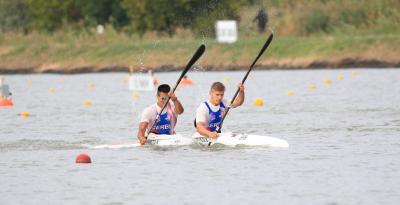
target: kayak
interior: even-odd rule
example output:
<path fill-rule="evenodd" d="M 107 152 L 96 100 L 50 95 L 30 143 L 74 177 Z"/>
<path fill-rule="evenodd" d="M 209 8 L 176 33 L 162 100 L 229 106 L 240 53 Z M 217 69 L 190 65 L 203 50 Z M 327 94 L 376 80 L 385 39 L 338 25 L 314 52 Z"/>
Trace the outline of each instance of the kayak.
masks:
<path fill-rule="evenodd" d="M 248 134 L 238 134 L 230 132 L 223 132 L 218 135 L 217 139 L 213 140 L 210 145 L 217 144 L 221 144 L 229 146 L 245 145 L 246 146 L 265 146 L 269 147 L 288 148 L 289 146 L 288 142 L 282 139 L 271 137 L 258 135 Z M 199 134 L 200 133 L 195 133 L 192 138 L 192 139 L 194 143 L 204 145 L 208 145 L 210 141 L 211 141 L 209 137 L 205 137 Z"/>
<path fill-rule="evenodd" d="M 248 134 L 237 134 L 230 132 L 219 133 L 219 136 L 216 140 L 212 141 L 211 145 L 218 144 L 222 144 L 228 146 L 235 146 L 239 145 L 252 146 L 261 146 L 283 148 L 288 148 L 289 146 L 288 142 L 282 139 L 271 137 L 258 135 Z M 197 133 L 193 135 L 192 139 L 183 137 L 181 134 L 169 135 L 157 135 L 152 133 L 148 135 L 148 139 L 145 145 L 158 146 L 182 146 L 194 144 L 198 144 L 207 146 L 210 142 L 210 138 L 202 136 Z M 134 143 L 110 144 L 96 145 L 83 145 L 90 149 L 117 149 L 139 147 L 142 145 L 137 141 Z"/>
<path fill-rule="evenodd" d="M 152 145 L 165 146 L 176 146 L 189 145 L 191 144 L 191 140 L 188 138 L 183 137 L 181 134 L 169 135 L 157 135 L 152 133 L 150 134 L 149 135 L 146 144 Z"/>
<path fill-rule="evenodd" d="M 147 141 L 145 145 L 166 146 L 178 146 L 189 145 L 192 143 L 191 139 L 187 138 L 185 138 L 181 135 L 180 134 L 170 135 L 158 135 L 151 133 L 150 133 L 148 137 Z M 141 146 L 138 140 L 134 143 L 116 144 L 109 144 L 97 145 L 93 146 L 87 145 L 85 146 L 91 149 L 117 149 L 126 148 L 139 147 Z"/>

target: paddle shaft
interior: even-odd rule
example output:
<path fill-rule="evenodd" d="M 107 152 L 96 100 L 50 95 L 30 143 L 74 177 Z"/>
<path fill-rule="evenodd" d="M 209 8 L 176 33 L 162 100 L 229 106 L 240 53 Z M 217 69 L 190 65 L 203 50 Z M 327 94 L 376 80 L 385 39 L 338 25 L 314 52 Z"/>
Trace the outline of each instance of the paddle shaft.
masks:
<path fill-rule="evenodd" d="M 249 69 L 244 77 L 242 81 L 242 84 L 244 84 L 248 76 L 256 63 L 261 56 L 268 47 L 272 41 L 273 39 L 273 34 L 272 32 L 262 48 L 257 56 L 251 65 Z M 231 107 L 232 106 L 228 106 L 219 125 L 218 124 L 217 131 L 218 133 L 222 133 L 221 132 L 222 125 Z M 240 88 L 238 88 L 230 103 L 232 105 L 235 100 L 240 91 Z"/>
<path fill-rule="evenodd" d="M 197 50 L 188 63 L 183 71 L 181 75 L 177 81 L 172 91 L 172 93 L 174 93 L 183 77 L 185 76 L 188 71 L 193 65 L 203 54 L 205 50 L 205 47 L 203 43 Z M 147 138 L 148 135 L 155 125 L 160 115 L 166 107 L 168 104 L 171 98 L 170 96 L 169 96 L 163 106 L 160 112 L 161 113 L 158 113 L 154 122 L 150 128 L 151 129 L 148 129 L 146 134 L 145 137 Z"/>

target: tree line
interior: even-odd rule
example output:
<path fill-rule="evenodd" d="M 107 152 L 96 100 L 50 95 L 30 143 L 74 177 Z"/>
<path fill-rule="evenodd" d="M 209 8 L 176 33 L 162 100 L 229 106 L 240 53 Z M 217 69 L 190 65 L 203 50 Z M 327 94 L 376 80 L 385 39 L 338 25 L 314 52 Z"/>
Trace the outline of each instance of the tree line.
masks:
<path fill-rule="evenodd" d="M 114 27 L 114 29 L 120 32 L 143 34 L 148 31 L 154 31 L 171 35 L 175 33 L 178 28 L 187 28 L 196 31 L 203 32 L 209 29 L 213 29 L 214 22 L 218 19 L 239 19 L 239 11 L 243 6 L 254 3 L 254 0 L 0 0 L 0 32 L 19 32 L 28 33 L 33 31 L 48 32 L 71 29 L 75 31 L 90 29 L 100 24 Z"/>
<path fill-rule="evenodd" d="M 214 25 L 216 20 L 231 19 L 240 20 L 240 14 L 247 6 L 264 7 L 267 12 L 270 26 L 282 35 L 309 35 L 323 33 L 356 33 L 362 31 L 369 33 L 397 33 L 400 27 L 400 0 L 383 0 L 379 1 L 373 0 L 283 0 L 0 0 L 0 32 L 16 32 L 29 33 L 35 31 L 52 33 L 60 30 L 77 32 L 82 31 L 93 31 L 96 26 L 100 24 L 107 27 L 112 26 L 114 30 L 124 33 L 142 35 L 149 31 L 172 36 L 179 29 L 190 29 L 195 35 L 204 36 L 212 36 L 214 32 Z M 249 11 L 248 15 L 256 15 L 255 11 Z"/>

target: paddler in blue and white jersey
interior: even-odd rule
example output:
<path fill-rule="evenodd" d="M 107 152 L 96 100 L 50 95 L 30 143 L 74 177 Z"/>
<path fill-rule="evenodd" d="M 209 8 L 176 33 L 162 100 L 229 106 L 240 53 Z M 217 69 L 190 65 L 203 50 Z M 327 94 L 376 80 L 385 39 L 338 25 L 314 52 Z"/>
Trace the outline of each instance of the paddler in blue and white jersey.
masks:
<path fill-rule="evenodd" d="M 166 84 L 161 84 L 163 85 L 158 86 L 157 93 L 157 102 L 154 104 L 144 109 L 140 121 L 139 128 L 137 136 L 139 140 L 141 145 L 145 144 L 147 140 L 145 136 L 146 130 L 151 129 L 150 126 L 154 125 L 150 133 L 159 134 L 163 135 L 164 134 L 170 135 L 175 134 L 174 128 L 176 125 L 177 120 L 177 116 L 183 113 L 184 109 L 182 105 L 174 93 L 171 92 L 170 86 Z M 159 114 L 161 110 L 168 98 L 168 97 L 172 97 L 169 103 L 160 115 L 157 121 L 156 120 L 157 115 Z"/>
<path fill-rule="evenodd" d="M 214 82 L 211 86 L 209 93 L 210 96 L 209 100 L 205 101 L 197 108 L 195 121 L 195 125 L 197 133 L 193 136 L 194 138 L 201 137 L 208 137 L 214 140 L 217 136 L 217 129 L 221 121 L 225 111 L 228 106 L 234 108 L 242 105 L 244 101 L 245 97 L 244 91 L 244 87 L 241 82 L 238 84 L 239 92 L 234 102 L 230 106 L 230 102 L 226 99 L 224 97 L 225 90 L 225 86 L 220 82 Z"/>

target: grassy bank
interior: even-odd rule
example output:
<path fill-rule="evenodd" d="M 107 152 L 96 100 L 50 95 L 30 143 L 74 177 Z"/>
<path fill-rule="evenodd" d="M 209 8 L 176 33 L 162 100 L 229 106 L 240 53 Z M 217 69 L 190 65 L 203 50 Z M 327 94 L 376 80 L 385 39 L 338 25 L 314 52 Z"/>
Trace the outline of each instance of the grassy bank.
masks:
<path fill-rule="evenodd" d="M 212 36 L 213 30 L 213 23 L 203 29 L 201 34 L 181 29 L 173 37 L 159 36 L 153 32 L 148 32 L 141 38 L 135 35 L 130 35 L 116 32 L 112 26 L 106 26 L 104 39 L 97 35 L 95 29 L 76 29 L 72 24 L 52 33 L 39 33 L 34 30 L 26 35 L 18 33 L 0 33 L 0 73 L 45 72 L 71 73 L 77 72 L 116 71 L 127 71 L 131 65 L 137 70 L 152 67 L 156 70 L 171 70 L 178 69 L 185 65 L 196 49 L 201 43 L 205 43 L 207 47 L 205 54 L 198 63 L 204 69 L 213 69 L 218 70 L 247 68 L 252 61 L 267 38 L 268 34 L 259 35 L 253 19 L 260 6 L 255 4 L 253 6 L 243 7 L 240 12 L 239 31 L 239 41 L 233 44 L 217 44 L 214 39 L 205 36 Z M 385 0 L 381 1 L 367 0 L 361 3 L 356 0 L 339 0 L 331 1 L 315 0 L 283 1 L 263 0 L 269 19 L 268 25 L 275 30 L 275 38 L 270 47 L 259 62 L 262 68 L 280 69 L 313 68 L 374 67 L 400 67 L 400 3 L 395 0 Z"/>
<path fill-rule="evenodd" d="M 133 66 L 137 69 L 150 66 L 156 69 L 175 69 L 185 65 L 195 50 L 201 43 L 205 43 L 208 48 L 198 64 L 206 69 L 234 69 L 248 66 L 252 61 L 267 38 L 268 34 L 262 35 L 240 36 L 240 40 L 233 44 L 217 44 L 214 39 L 205 38 L 201 39 L 195 38 L 188 33 L 182 32 L 173 38 L 152 36 L 146 36 L 145 38 L 131 37 L 108 30 L 103 42 L 100 37 L 87 34 L 75 34 L 71 33 L 65 34 L 57 33 L 52 35 L 38 34 L 30 34 L 26 36 L 18 34 L 3 34 L 0 38 L 0 72 L 60 72 L 64 73 L 112 70 L 121 71 Z M 258 62 L 265 68 L 298 68 L 321 67 L 375 67 L 400 66 L 400 61 L 400 35 L 392 34 L 348 35 L 317 35 L 306 37 L 299 37 L 281 36 L 277 32 L 273 42 L 263 58 Z"/>

